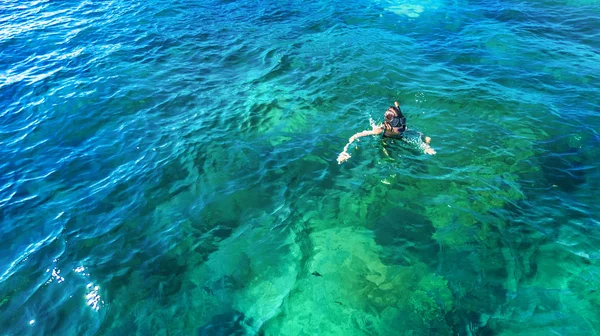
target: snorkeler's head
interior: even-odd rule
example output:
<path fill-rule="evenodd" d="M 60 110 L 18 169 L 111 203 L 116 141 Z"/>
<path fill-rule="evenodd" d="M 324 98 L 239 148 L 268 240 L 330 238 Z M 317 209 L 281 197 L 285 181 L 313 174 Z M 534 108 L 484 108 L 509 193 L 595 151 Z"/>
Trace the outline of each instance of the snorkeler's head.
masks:
<path fill-rule="evenodd" d="M 400 115 L 400 111 L 394 106 L 390 106 L 386 111 L 384 115 L 385 119 L 387 122 L 391 122 L 394 118 L 395 117 Z"/>
<path fill-rule="evenodd" d="M 406 126 L 406 119 L 398 108 L 393 106 L 391 106 L 386 111 L 384 115 L 385 121 L 385 122 L 389 124 L 393 127 L 398 127 L 405 128 Z"/>

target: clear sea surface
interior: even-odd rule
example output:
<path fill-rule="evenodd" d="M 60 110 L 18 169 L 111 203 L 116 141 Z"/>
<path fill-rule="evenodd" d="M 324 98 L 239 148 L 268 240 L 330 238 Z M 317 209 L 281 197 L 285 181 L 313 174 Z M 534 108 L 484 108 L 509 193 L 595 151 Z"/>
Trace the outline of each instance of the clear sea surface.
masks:
<path fill-rule="evenodd" d="M 596 0 L 478 0 L 233 1 L 199 0 L 147 1 L 1 0 L 0 5 L 0 335 L 600 335 L 600 2 Z M 401 141 L 368 136 L 349 146 L 350 160 L 340 165 L 335 161 L 350 136 L 383 120 L 383 111 L 398 100 L 411 128 L 430 136 L 437 155 L 426 155 Z"/>

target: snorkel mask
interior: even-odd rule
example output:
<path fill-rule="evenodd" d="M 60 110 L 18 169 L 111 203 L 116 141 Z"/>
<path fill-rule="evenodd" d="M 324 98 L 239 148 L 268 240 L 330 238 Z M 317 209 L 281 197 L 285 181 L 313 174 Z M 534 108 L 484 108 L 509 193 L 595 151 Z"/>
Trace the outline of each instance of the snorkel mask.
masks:
<path fill-rule="evenodd" d="M 406 119 L 407 118 L 403 117 L 394 116 L 390 123 L 392 127 L 404 127 L 406 124 Z"/>
<path fill-rule="evenodd" d="M 398 116 L 399 111 L 395 111 L 398 109 L 391 107 L 386 111 L 385 116 L 385 120 L 393 127 L 405 127 L 406 125 L 406 118 L 403 116 Z"/>

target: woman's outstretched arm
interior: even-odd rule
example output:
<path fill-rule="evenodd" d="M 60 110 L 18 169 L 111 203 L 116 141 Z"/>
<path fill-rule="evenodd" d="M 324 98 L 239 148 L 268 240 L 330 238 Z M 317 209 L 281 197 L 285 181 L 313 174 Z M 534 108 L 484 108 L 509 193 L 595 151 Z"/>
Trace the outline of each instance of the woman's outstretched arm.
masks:
<path fill-rule="evenodd" d="M 349 142 L 346 144 L 343 150 L 339 155 L 337 159 L 339 165 L 340 164 L 347 160 L 351 157 L 347 152 L 349 145 L 359 138 L 364 136 L 381 134 L 383 132 L 383 128 L 381 127 L 373 126 L 373 129 L 369 131 L 364 131 L 357 133 L 351 137 L 349 138 Z"/>

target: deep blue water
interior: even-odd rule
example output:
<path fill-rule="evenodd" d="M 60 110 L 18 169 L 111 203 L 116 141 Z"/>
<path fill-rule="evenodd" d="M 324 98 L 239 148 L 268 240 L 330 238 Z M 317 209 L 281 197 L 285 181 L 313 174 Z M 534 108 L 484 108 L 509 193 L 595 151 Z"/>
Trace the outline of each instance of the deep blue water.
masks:
<path fill-rule="evenodd" d="M 516 1 L 352 1 L 348 2 L 160 1 L 2 1 L 0 11 L 0 335 L 550 335 L 600 335 L 600 207 L 597 200 L 600 188 L 600 5 L 596 0 Z M 351 135 L 369 128 L 369 118 L 381 123 L 385 109 L 398 100 L 411 128 L 432 137 L 433 157 L 399 141 L 367 137 L 349 147 L 352 157 L 340 166 L 335 160 Z"/>

